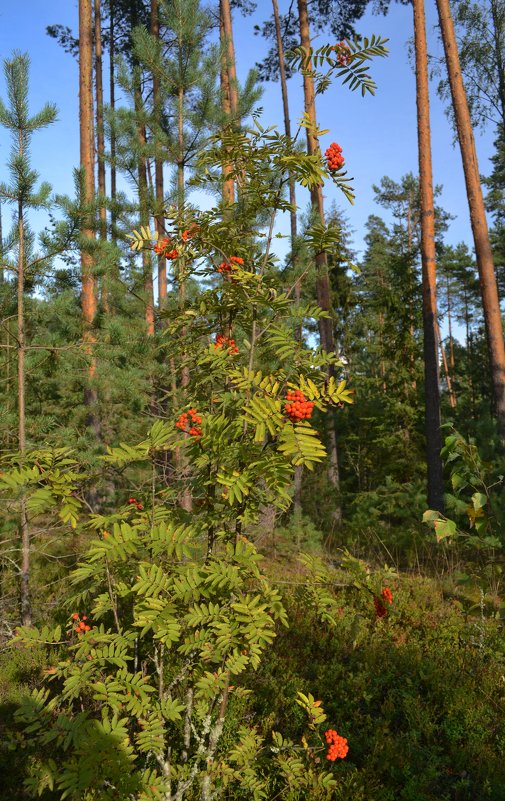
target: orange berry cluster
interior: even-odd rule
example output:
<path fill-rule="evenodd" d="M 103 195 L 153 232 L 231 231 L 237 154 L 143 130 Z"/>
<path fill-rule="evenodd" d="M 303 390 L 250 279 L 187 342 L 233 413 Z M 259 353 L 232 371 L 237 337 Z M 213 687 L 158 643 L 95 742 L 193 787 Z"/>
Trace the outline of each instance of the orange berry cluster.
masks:
<path fill-rule="evenodd" d="M 348 752 L 347 739 L 338 735 L 336 731 L 332 729 L 328 729 L 324 734 L 326 740 L 329 746 L 330 746 L 327 755 L 327 760 L 334 761 L 338 758 L 344 759 Z"/>
<path fill-rule="evenodd" d="M 344 163 L 344 159 L 342 155 L 342 148 L 334 141 L 325 152 L 325 153 L 330 171 L 337 171 L 342 167 Z"/>
<path fill-rule="evenodd" d="M 202 431 L 199 425 L 201 424 L 202 420 L 195 409 L 190 409 L 186 412 L 181 414 L 179 419 L 175 424 L 178 428 L 195 437 L 202 437 Z M 191 423 L 189 422 L 191 418 Z"/>
<path fill-rule="evenodd" d="M 235 256 L 231 256 L 229 261 L 222 261 L 217 269 L 218 273 L 230 273 L 235 265 L 239 265 L 241 266 L 245 264 L 243 258 Z"/>
<path fill-rule="evenodd" d="M 315 404 L 312 402 L 307 400 L 303 392 L 299 390 L 288 391 L 286 397 L 286 401 L 284 409 L 286 415 L 294 422 L 304 419 L 310 419 Z"/>
<path fill-rule="evenodd" d="M 220 334 L 216 335 L 216 341 L 214 346 L 214 350 L 221 348 L 229 349 L 232 354 L 238 353 L 239 351 L 238 347 L 237 347 L 233 338 L 230 338 Z"/>
<path fill-rule="evenodd" d="M 173 244 L 169 239 L 165 237 L 154 246 L 154 252 L 159 255 L 164 255 L 168 259 L 174 259 L 178 257 L 178 253 L 177 249 L 172 246 Z"/>
<path fill-rule="evenodd" d="M 391 605 L 393 600 L 393 596 L 392 592 L 389 587 L 385 587 L 381 593 L 381 597 L 374 597 L 374 605 L 375 609 L 376 617 L 381 618 L 385 617 L 387 614 L 387 608 L 384 603 L 387 603 Z"/>
<path fill-rule="evenodd" d="M 82 618 L 78 613 L 72 613 L 72 620 L 75 622 L 74 629 L 80 636 L 87 631 L 88 631 L 92 628 L 84 622 L 87 621 L 87 616 L 83 614 Z"/>
<path fill-rule="evenodd" d="M 128 500 L 128 504 L 136 506 L 138 510 L 143 510 L 143 505 L 134 497 L 130 497 Z"/>
<path fill-rule="evenodd" d="M 393 600 L 393 596 L 392 592 L 389 587 L 385 587 L 381 592 L 381 596 L 383 600 L 391 605 Z"/>
<path fill-rule="evenodd" d="M 345 41 L 341 41 L 333 46 L 333 50 L 335 51 L 336 55 L 336 59 L 339 66 L 347 66 L 351 62 L 352 58 L 352 53 L 350 48 Z"/>

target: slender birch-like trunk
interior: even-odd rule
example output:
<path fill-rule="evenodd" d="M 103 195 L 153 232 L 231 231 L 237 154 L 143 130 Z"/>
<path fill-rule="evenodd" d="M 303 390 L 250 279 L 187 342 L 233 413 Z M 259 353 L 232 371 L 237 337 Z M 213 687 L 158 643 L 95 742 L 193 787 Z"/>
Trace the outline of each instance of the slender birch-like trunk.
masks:
<path fill-rule="evenodd" d="M 327 254 L 323 252 L 316 255 L 316 281 L 317 303 L 325 311 L 331 312 L 332 308 L 330 284 L 328 270 Z M 331 413 L 327 416 L 330 465 L 328 473 L 329 480 L 338 496 L 340 490 L 340 475 L 339 470 L 335 415 Z M 316 115 L 314 82 L 311 75 L 306 73 L 312 68 L 309 64 L 307 71 L 303 77 L 304 99 L 304 109 L 315 130 L 317 124 Z M 307 0 L 298 0 L 298 7 L 301 44 L 308 52 L 311 45 Z M 332 318 L 321 318 L 318 322 L 321 346 L 326 352 L 334 352 L 335 347 Z M 323 225 L 325 223 L 324 206 L 322 186 L 320 185 L 310 190 L 312 208 Z M 310 130 L 306 129 L 308 154 L 320 154 L 319 142 Z M 335 507 L 333 517 L 336 524 L 340 524 L 342 517 L 342 511 L 339 501 Z"/>

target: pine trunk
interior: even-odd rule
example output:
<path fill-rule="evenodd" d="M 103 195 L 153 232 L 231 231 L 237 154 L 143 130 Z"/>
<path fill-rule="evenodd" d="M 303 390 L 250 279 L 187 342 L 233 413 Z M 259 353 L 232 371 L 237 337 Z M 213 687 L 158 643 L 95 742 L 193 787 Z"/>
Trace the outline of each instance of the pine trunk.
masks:
<path fill-rule="evenodd" d="M 107 238 L 107 215 L 105 203 L 106 187 L 105 160 L 104 161 L 105 147 L 104 120 L 103 89 L 103 69 L 101 23 L 101 0 L 94 0 L 94 26 L 95 48 L 95 89 L 96 111 L 96 138 L 98 173 L 98 190 L 100 198 L 99 211 L 99 238 L 104 242 Z M 109 313 L 109 283 L 107 273 L 102 276 L 101 297 L 104 312 Z"/>
<path fill-rule="evenodd" d="M 291 130 L 284 50 L 281 31 L 278 4 L 277 0 L 272 0 L 278 57 L 284 120 L 284 128 L 286 136 L 291 138 Z M 296 194 L 295 181 L 289 174 L 289 195 L 291 207 L 290 216 L 291 260 L 292 267 L 296 270 L 297 227 Z M 303 469 L 300 465 L 295 467 L 293 504 L 295 518 L 299 520 L 302 510 L 301 498 L 302 494 Z M 301 296 L 301 281 L 296 279 L 294 292 L 295 300 L 298 304 Z M 302 340 L 301 324 L 296 333 L 297 339 Z"/>
<path fill-rule="evenodd" d="M 230 125 L 231 113 L 231 97 L 230 82 L 228 66 L 227 47 L 224 22 L 223 3 L 221 0 L 220 5 L 220 46 L 221 50 L 220 79 L 221 97 L 222 109 L 225 122 L 225 126 Z M 223 167 L 223 201 L 226 207 L 234 204 L 235 200 L 235 183 L 232 174 L 232 166 L 226 163 Z"/>
<path fill-rule="evenodd" d="M 18 254 L 17 277 L 17 336 L 18 358 L 18 447 L 22 459 L 26 453 L 25 404 L 25 329 L 24 304 L 24 236 L 23 203 L 18 201 Z M 30 580 L 30 538 L 28 522 L 26 496 L 24 490 L 21 495 L 20 506 L 21 562 L 21 583 L 20 592 L 22 624 L 28 627 L 31 623 Z M 20 132 L 19 141 L 19 158 L 23 157 L 23 140 Z"/>
<path fill-rule="evenodd" d="M 428 493 L 428 506 L 442 513 L 444 508 L 443 493 L 443 468 L 440 454 L 441 448 L 439 375 L 437 337 L 436 261 L 435 254 L 435 232 L 431 146 L 429 93 L 424 0 L 413 0 L 416 77 L 416 90 L 421 216 L 421 240 L 423 307 L 425 406 L 425 425 Z"/>
<path fill-rule="evenodd" d="M 155 159 L 155 191 L 156 209 L 155 224 L 159 239 L 163 237 L 164 229 L 163 205 L 164 201 L 164 188 L 163 161 L 161 155 L 157 152 Z M 166 301 L 167 295 L 167 284 L 166 259 L 163 254 L 159 254 L 157 259 L 158 287 L 159 306 L 163 307 Z M 159 126 L 161 122 L 160 91 L 160 82 L 156 72 L 153 72 L 153 106 L 156 125 Z M 151 0 L 151 35 L 159 40 L 159 4 L 158 0 Z"/>
<path fill-rule="evenodd" d="M 233 32 L 231 11 L 230 0 L 220 0 L 221 15 L 223 28 L 227 70 L 229 78 L 229 85 L 230 107 L 232 123 L 235 127 L 238 122 L 238 87 L 234 46 Z"/>
<path fill-rule="evenodd" d="M 497 285 L 487 223 L 472 125 L 460 66 L 459 57 L 449 0 L 437 0 L 437 5 L 455 118 L 464 171 L 473 237 L 479 273 L 479 277 L 491 370 L 496 413 L 500 435 L 505 445 L 505 348 Z"/>
<path fill-rule="evenodd" d="M 92 64 L 93 48 L 92 9 L 91 0 L 79 0 L 79 108 L 80 130 L 80 164 L 84 174 L 83 195 L 83 204 L 92 204 L 95 197 L 94 164 L 93 95 L 93 68 Z M 96 291 L 96 282 L 93 272 L 95 264 L 93 255 L 84 247 L 81 253 L 82 290 L 81 298 L 83 321 L 83 339 L 88 359 L 88 382 L 84 394 L 84 401 L 88 409 L 88 424 L 96 439 L 100 439 L 100 426 L 96 410 L 97 400 L 97 392 L 93 386 L 96 370 L 96 362 L 93 351 L 96 340 L 93 328 L 97 308 Z M 95 240 L 95 221 L 90 211 L 80 230 L 84 239 Z"/>
<path fill-rule="evenodd" d="M 332 312 L 331 294 L 327 258 L 327 254 L 323 252 L 316 255 L 316 283 L 317 303 L 325 311 Z M 335 415 L 329 414 L 327 418 L 329 447 L 330 465 L 328 477 L 338 497 L 340 490 L 340 480 L 338 460 L 338 452 Z M 306 73 L 303 77 L 304 99 L 304 109 L 315 130 L 317 124 L 316 115 L 314 82 L 312 76 Z M 299 21 L 301 44 L 308 52 L 311 46 L 310 33 L 307 5 L 307 0 L 298 0 Z M 334 352 L 335 348 L 332 317 L 320 319 L 318 323 L 321 347 L 328 352 Z M 313 211 L 324 226 L 325 220 L 322 186 L 320 185 L 311 190 L 311 203 Z M 320 154 L 319 142 L 307 128 L 307 147 L 309 155 Z M 340 523 L 343 518 L 339 500 L 335 507 L 333 517 L 336 524 Z M 309 64 L 307 72 L 311 68 Z"/>
<path fill-rule="evenodd" d="M 107 236 L 107 226 L 106 209 L 104 201 L 106 194 L 106 180 L 104 155 L 105 151 L 104 118 L 103 91 L 103 66 L 102 49 L 100 0 L 94 0 L 95 57 L 95 79 L 96 101 L 96 128 L 97 150 L 98 174 L 98 190 L 102 199 L 99 209 L 99 232 L 101 240 L 106 240 Z"/>
<path fill-rule="evenodd" d="M 136 116 L 138 151 L 137 168 L 140 224 L 143 227 L 149 227 L 149 200 L 148 177 L 148 165 L 145 151 L 146 147 L 146 127 L 144 119 L 144 107 L 142 95 L 140 67 L 134 54 L 133 65 L 134 107 Z M 154 315 L 153 274 L 151 252 L 144 248 L 142 252 L 142 269 L 145 307 L 145 321 L 148 336 L 153 336 L 155 332 Z M 132 32 L 138 23 L 138 18 L 136 4 L 130 4 L 130 28 Z"/>
<path fill-rule="evenodd" d="M 111 236 L 112 242 L 116 243 L 117 238 L 116 225 L 116 211 L 115 206 L 117 194 L 116 165 L 116 140 L 114 116 L 115 112 L 115 66 L 114 62 L 115 56 L 114 25 L 115 25 L 114 8 L 114 0 L 110 0 L 109 33 L 109 94 L 111 115 L 110 130 L 110 179 L 111 201 Z"/>

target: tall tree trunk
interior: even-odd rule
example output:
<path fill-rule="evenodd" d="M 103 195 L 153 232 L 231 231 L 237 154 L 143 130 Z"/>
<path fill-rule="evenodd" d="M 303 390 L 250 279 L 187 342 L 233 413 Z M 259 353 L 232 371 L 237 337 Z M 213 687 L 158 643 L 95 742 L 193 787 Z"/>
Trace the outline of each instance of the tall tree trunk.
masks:
<path fill-rule="evenodd" d="M 327 254 L 323 252 L 316 255 L 316 288 L 318 305 L 325 311 L 332 312 L 331 294 L 327 258 Z M 337 496 L 340 490 L 340 478 L 339 471 L 335 414 L 329 414 L 327 418 L 330 462 L 328 476 Z M 306 73 L 303 77 L 304 99 L 304 109 L 315 130 L 317 124 L 316 115 L 314 82 L 312 76 Z M 307 5 L 307 0 L 298 0 L 299 21 L 301 44 L 308 52 L 311 46 L 310 33 Z M 320 319 L 318 323 L 321 346 L 326 352 L 334 352 L 335 348 L 332 317 Z M 311 204 L 314 212 L 323 225 L 325 221 L 322 186 L 320 185 L 311 190 Z M 320 154 L 319 142 L 308 129 L 306 129 L 308 154 Z M 336 524 L 341 523 L 342 515 L 339 499 L 335 506 L 333 517 Z"/>
<path fill-rule="evenodd" d="M 446 295 L 448 318 L 449 351 L 449 362 L 452 378 L 454 379 L 455 364 L 454 343 L 452 329 L 452 295 L 450 289 L 449 275 L 446 275 Z"/>
<path fill-rule="evenodd" d="M 98 191 L 102 198 L 105 198 L 106 190 L 105 159 L 104 161 L 105 146 L 104 123 L 103 86 L 103 69 L 101 23 L 101 0 L 94 0 L 94 21 L 95 43 L 95 78 L 96 100 L 96 127 L 97 149 L 98 177 Z M 104 202 L 102 201 L 99 208 L 99 232 L 101 240 L 106 240 L 107 236 L 107 227 L 106 208 Z"/>
<path fill-rule="evenodd" d="M 115 110 L 115 51 L 114 28 L 115 23 L 114 8 L 114 0 L 110 0 L 109 33 L 109 94 L 111 115 L 110 130 L 110 179 L 111 201 L 111 239 L 114 244 L 117 240 L 116 221 L 116 208 L 115 208 L 117 193 L 116 166 L 116 143 L 115 122 L 114 118 Z"/>
<path fill-rule="evenodd" d="M 229 124 L 231 116 L 231 99 L 230 80 L 228 66 L 227 46 L 225 32 L 223 6 L 223 0 L 220 0 L 220 38 L 221 58 L 220 69 L 220 84 L 222 109 L 225 121 L 225 125 Z M 223 201 L 226 206 L 231 206 L 235 201 L 235 184 L 232 174 L 233 170 L 230 164 L 223 165 Z"/>
<path fill-rule="evenodd" d="M 137 166 L 140 226 L 149 227 L 149 206 L 148 167 L 146 153 L 146 128 L 144 116 L 144 105 L 142 96 L 140 68 L 137 60 L 134 54 L 133 61 L 133 71 L 134 105 L 136 120 L 139 154 L 137 161 Z M 153 336 L 155 331 L 154 318 L 153 276 L 151 251 L 142 249 L 142 269 L 144 290 L 146 330 L 149 336 Z M 137 7 L 133 2 L 130 7 L 130 28 L 132 32 L 138 23 Z"/>
<path fill-rule="evenodd" d="M 184 207 L 185 197 L 185 149 L 184 126 L 184 88 L 181 75 L 181 84 L 178 90 L 178 143 L 177 166 L 178 209 L 181 220 Z M 180 310 L 184 309 L 185 301 L 185 264 L 184 259 L 177 260 L 178 268 L 178 298 Z M 186 396 L 190 378 L 189 367 L 187 363 L 187 353 L 184 353 L 181 375 L 182 396 Z M 189 487 L 185 486 L 181 494 L 181 505 L 184 510 L 191 513 L 193 506 L 192 496 Z M 190 470 L 186 460 L 181 454 L 181 471 L 183 476 L 189 478 Z M 187 337 L 187 327 L 183 326 L 181 333 L 183 340 Z"/>
<path fill-rule="evenodd" d="M 408 200 L 407 219 L 408 253 L 408 262 L 407 269 L 409 292 L 409 328 L 410 344 L 409 363 L 412 375 L 412 387 L 414 391 L 417 389 L 417 382 L 415 372 L 415 355 L 414 351 L 415 345 L 415 325 L 414 302 L 414 280 L 413 257 L 412 215 L 412 206 L 413 202 L 412 193 L 409 192 Z"/>
<path fill-rule="evenodd" d="M 288 94 L 285 65 L 285 59 L 277 0 L 272 0 L 275 26 L 281 88 L 283 106 L 284 126 L 286 136 L 291 138 L 291 129 Z M 292 258 L 293 260 L 296 247 L 297 229 L 296 196 L 295 182 L 291 174 L 289 177 L 289 189 L 290 203 L 293 207 L 290 212 L 290 222 L 291 244 Z M 295 289 L 295 296 L 299 301 L 300 289 L 299 281 L 297 282 Z"/>
<path fill-rule="evenodd" d="M 284 120 L 284 128 L 286 136 L 291 138 L 291 128 L 285 62 L 285 58 L 277 0 L 272 0 L 278 57 Z M 297 248 L 297 219 L 295 179 L 289 174 L 289 197 L 291 206 L 290 217 L 291 265 L 296 272 L 297 266 L 296 252 Z M 302 478 L 303 470 L 302 466 L 296 466 L 294 473 L 294 484 L 293 509 L 296 520 L 300 519 L 302 511 Z M 301 296 L 301 282 L 297 277 L 294 290 L 295 303 L 299 304 Z M 302 340 L 302 328 L 301 323 L 296 332 L 297 339 Z"/>
<path fill-rule="evenodd" d="M 443 512 L 443 468 L 440 454 L 441 448 L 439 375 L 437 337 L 436 263 L 435 248 L 435 228 L 432 171 L 429 92 L 424 0 L 413 0 L 416 77 L 416 91 L 421 217 L 421 245 L 423 300 L 424 362 L 425 392 L 425 427 L 427 466 L 428 504 L 430 508 Z"/>
<path fill-rule="evenodd" d="M 24 306 L 24 217 L 23 201 L 18 201 L 18 254 L 17 277 L 17 337 L 18 359 L 18 445 L 21 458 L 26 454 L 25 402 L 25 329 Z M 26 496 L 24 490 L 21 495 L 20 510 L 21 558 L 21 584 L 20 591 L 22 624 L 27 626 L 31 624 L 30 579 L 30 538 L 28 522 Z M 18 156 L 22 159 L 23 155 L 23 139 L 20 131 Z"/>
<path fill-rule="evenodd" d="M 138 162 L 138 183 L 140 214 L 140 226 L 149 227 L 149 199 L 147 173 L 147 160 L 142 151 L 146 144 L 146 130 L 145 126 L 142 122 L 138 127 L 138 139 L 141 151 Z M 154 311 L 153 278 L 153 269 L 151 251 L 147 249 L 142 249 L 142 259 L 145 305 L 145 318 L 148 336 L 152 336 L 155 332 Z M 139 90 L 136 102 L 136 108 L 142 115 L 142 103 Z"/>
<path fill-rule="evenodd" d="M 94 28 L 95 50 L 95 87 L 96 109 L 96 132 L 98 175 L 98 191 L 101 198 L 99 209 L 99 236 L 101 241 L 105 241 L 107 237 L 107 215 L 105 203 L 106 187 L 105 160 L 104 161 L 105 147 L 104 122 L 102 42 L 101 29 L 101 0 L 94 0 Z M 101 295 L 102 304 L 105 312 L 109 313 L 109 284 L 108 275 L 104 274 L 102 278 Z"/>
<path fill-rule="evenodd" d="M 505 348 L 497 285 L 486 217 L 474 138 L 466 94 L 464 87 L 449 0 L 437 0 L 437 5 L 455 118 L 463 165 L 470 213 L 471 224 L 478 267 L 491 370 L 497 420 L 502 442 L 505 445 Z"/>
<path fill-rule="evenodd" d="M 238 123 L 238 84 L 236 70 L 236 66 L 230 0 L 220 0 L 221 17 L 223 29 L 226 59 L 226 63 L 229 79 L 230 108 L 232 120 L 232 124 L 236 127 Z"/>
<path fill-rule="evenodd" d="M 92 66 L 93 44 L 92 13 L 91 0 L 79 0 L 79 108 L 80 130 L 80 162 L 84 175 L 84 204 L 92 204 L 95 197 L 94 164 L 93 95 L 93 70 Z M 88 382 L 84 394 L 84 401 L 88 409 L 88 424 L 97 439 L 100 439 L 100 426 L 96 408 L 97 402 L 97 393 L 93 385 L 96 369 L 96 361 L 93 350 L 96 340 L 93 328 L 97 307 L 96 292 L 96 281 L 93 273 L 94 265 L 94 256 L 84 247 L 81 252 L 82 290 L 81 298 L 83 321 L 83 339 L 88 359 Z M 95 240 L 95 223 L 92 213 L 89 212 L 81 230 L 84 239 Z"/>
<path fill-rule="evenodd" d="M 155 159 L 155 196 L 157 212 L 155 218 L 155 225 L 159 238 L 162 238 L 164 230 L 164 219 L 162 211 L 164 199 L 164 191 L 163 160 L 157 148 Z M 159 254 L 157 259 L 158 287 L 158 295 L 160 308 L 164 306 L 167 298 L 167 284 L 166 259 L 163 254 Z M 156 125 L 159 126 L 161 122 L 160 89 L 160 82 L 156 72 L 153 72 L 153 106 Z M 160 34 L 159 25 L 159 0 L 151 0 L 151 34 L 158 39 Z"/>

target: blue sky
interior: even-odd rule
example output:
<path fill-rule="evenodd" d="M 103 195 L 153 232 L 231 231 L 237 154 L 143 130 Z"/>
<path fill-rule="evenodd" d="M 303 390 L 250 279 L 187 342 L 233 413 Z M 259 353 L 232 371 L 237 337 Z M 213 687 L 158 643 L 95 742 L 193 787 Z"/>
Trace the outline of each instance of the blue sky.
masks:
<path fill-rule="evenodd" d="M 334 85 L 318 101 L 318 120 L 321 127 L 331 129 L 322 141 L 323 149 L 333 140 L 342 146 L 349 174 L 355 178 L 356 201 L 353 208 L 333 185 L 325 187 L 326 201 L 336 200 L 347 216 L 354 233 L 355 247 L 360 251 L 363 247 L 364 225 L 369 213 L 384 213 L 374 202 L 372 188 L 385 174 L 396 180 L 409 171 L 417 172 L 415 78 L 408 59 L 407 42 L 412 33 L 412 7 L 394 5 L 387 17 L 367 14 L 357 26 L 362 35 L 376 33 L 389 38 L 390 57 L 374 60 L 371 70 L 378 87 L 375 97 L 352 93 L 345 87 Z M 55 102 L 59 109 L 58 122 L 33 138 L 32 161 L 43 179 L 51 183 L 55 191 L 72 193 L 72 171 L 79 159 L 78 114 L 78 73 L 76 61 L 45 34 L 46 25 L 54 23 L 68 24 L 77 31 L 77 0 L 25 0 L 18 3 L 4 3 L 0 9 L 0 57 L 2 61 L 16 49 L 29 52 L 31 59 L 31 111 L 36 112 L 46 100 Z M 447 235 L 447 242 L 471 241 L 464 183 L 459 150 L 453 146 L 453 136 L 442 105 L 432 86 L 432 126 L 434 182 L 443 185 L 442 206 L 456 216 Z M 235 12 L 236 53 L 239 76 L 243 79 L 249 67 L 260 59 L 265 49 L 264 41 L 253 34 L 253 26 L 271 14 L 271 0 L 259 0 L 256 14 L 246 18 Z M 261 104 L 264 108 L 263 125 L 282 124 L 280 86 L 276 84 L 266 84 Z M 493 151 L 493 131 L 484 136 L 476 135 L 480 172 L 487 175 L 490 170 L 489 158 Z M 427 0 L 429 51 L 436 56 L 442 56 L 442 50 L 434 29 L 436 16 L 434 0 Z M 291 114 L 294 124 L 301 115 L 301 77 L 296 76 L 290 82 Z M 0 129 L 0 180 L 6 179 L 5 164 L 9 149 L 8 133 Z M 5 83 L 0 79 L 0 93 L 5 99 Z M 327 41 L 320 36 L 316 47 Z M 281 12 L 288 3 L 280 1 Z"/>

